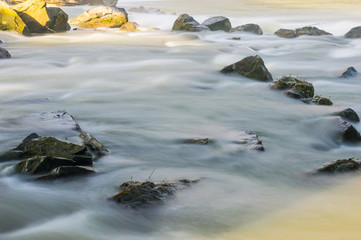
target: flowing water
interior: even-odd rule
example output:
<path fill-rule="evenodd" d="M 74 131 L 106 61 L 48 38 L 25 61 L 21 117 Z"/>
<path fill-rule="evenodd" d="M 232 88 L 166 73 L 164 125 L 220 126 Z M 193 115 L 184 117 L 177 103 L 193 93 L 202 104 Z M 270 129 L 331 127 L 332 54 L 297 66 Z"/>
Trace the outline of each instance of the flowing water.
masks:
<path fill-rule="evenodd" d="M 325 177 L 313 178 L 306 174 L 324 162 L 341 158 L 359 156 L 360 146 L 339 145 L 329 138 L 333 133 L 331 113 L 350 107 L 361 114 L 360 91 L 360 77 L 347 80 L 338 78 L 345 68 L 352 66 L 361 71 L 361 41 L 341 38 L 349 29 L 360 24 L 360 5 L 355 1 L 238 1 L 119 1 L 118 6 L 127 8 L 141 5 L 160 8 L 165 14 L 128 13 L 130 20 L 137 22 L 143 27 L 143 32 L 125 33 L 114 30 L 72 31 L 65 33 L 27 38 L 9 33 L 1 32 L 2 45 L 13 55 L 12 59 L 0 61 L 0 152 L 13 148 L 28 134 L 34 131 L 33 127 L 19 120 L 28 114 L 66 109 L 79 123 L 83 129 L 96 137 L 111 150 L 110 154 L 98 160 L 95 164 L 100 173 L 96 175 L 46 184 L 26 181 L 22 176 L 12 174 L 9 162 L 0 164 L 0 239 L 9 240 L 36 239 L 108 240 L 113 239 L 289 239 L 293 231 L 276 231 L 284 226 L 298 230 L 298 236 L 308 236 L 307 231 L 316 231 L 316 239 L 333 239 L 335 230 L 353 211 L 352 204 L 359 205 L 353 196 L 361 194 L 355 176 Z M 275 80 L 284 75 L 300 76 L 313 83 L 317 95 L 329 97 L 335 103 L 332 107 L 310 105 L 285 97 L 281 92 L 269 90 L 269 84 L 240 77 L 219 74 L 221 68 L 250 55 L 261 55 Z M 132 211 L 115 205 L 106 199 L 116 193 L 120 184 L 131 179 L 145 181 L 155 168 L 150 180 L 157 181 L 185 178 L 202 178 L 199 183 L 181 191 L 159 208 Z M 265 32 L 263 36 L 240 33 L 207 32 L 203 33 L 172 33 L 171 27 L 178 13 L 189 12 L 200 22 L 212 15 L 227 15 L 234 26 L 252 22 L 260 24 Z M 271 34 L 277 29 L 302 27 L 306 25 L 313 25 L 330 32 L 335 36 L 282 39 Z M 265 152 L 245 151 L 226 143 L 237 139 L 243 129 L 257 132 L 265 147 Z M 177 144 L 178 139 L 209 137 L 221 143 L 215 146 L 197 146 Z M 336 223 L 324 222 L 311 214 L 317 206 L 327 208 L 320 215 L 336 219 Z M 71 19 L 90 7 L 62 7 Z M 347 227 L 338 229 L 345 239 L 356 239 L 354 233 Z M 345 184 L 351 184 L 340 191 L 332 189 Z M 353 220 L 360 222 L 359 216 L 353 216 Z M 337 202 L 340 194 L 346 198 Z M 347 211 L 342 206 L 349 204 Z"/>

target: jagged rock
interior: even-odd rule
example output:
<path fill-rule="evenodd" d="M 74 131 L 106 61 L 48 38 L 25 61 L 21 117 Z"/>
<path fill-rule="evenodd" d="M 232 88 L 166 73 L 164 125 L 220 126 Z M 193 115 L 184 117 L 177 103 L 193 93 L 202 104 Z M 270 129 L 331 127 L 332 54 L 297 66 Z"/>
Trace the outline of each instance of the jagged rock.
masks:
<path fill-rule="evenodd" d="M 127 22 L 120 27 L 120 31 L 133 32 L 140 31 L 136 29 L 138 28 L 136 27 L 140 26 L 136 23 L 131 22 Z"/>
<path fill-rule="evenodd" d="M 83 145 L 85 146 L 87 150 L 86 154 L 90 154 L 94 158 L 104 155 L 108 153 L 108 149 L 103 146 L 98 140 L 89 134 L 87 133 L 82 133 L 80 136 L 83 141 Z"/>
<path fill-rule="evenodd" d="M 313 102 L 317 104 L 318 105 L 324 105 L 329 106 L 333 105 L 332 101 L 328 98 L 319 96 L 315 96 L 313 100 Z"/>
<path fill-rule="evenodd" d="M 340 77 L 341 78 L 349 78 L 357 76 L 359 74 L 355 68 L 351 66 L 352 67 L 349 67 L 345 72 L 344 71 Z"/>
<path fill-rule="evenodd" d="M 0 30 L 3 31 L 13 31 L 26 36 L 30 36 L 31 34 L 27 26 L 14 10 L 12 10 L 10 6 L 5 3 L 4 1 L 0 1 Z"/>
<path fill-rule="evenodd" d="M 347 143 L 360 143 L 361 141 L 361 136 L 359 132 L 357 131 L 353 125 L 347 122 L 340 119 L 339 127 L 341 131 L 340 133 L 342 141 L 342 142 Z"/>
<path fill-rule="evenodd" d="M 46 1 L 40 0 L 27 0 L 29 1 L 19 4 L 15 5 L 13 8 L 21 18 L 29 29 L 31 33 L 45 33 L 64 32 L 70 30 L 70 27 L 68 23 L 68 15 L 58 7 L 47 7 Z"/>
<path fill-rule="evenodd" d="M 243 32 L 252 33 L 258 35 L 263 35 L 263 32 L 260 26 L 256 24 L 247 24 L 239 26 L 231 29 L 230 32 Z"/>
<path fill-rule="evenodd" d="M 36 180 L 42 180 L 40 181 L 49 180 L 53 180 L 61 178 L 77 176 L 90 174 L 98 172 L 93 168 L 92 167 L 80 166 L 60 166 L 62 167 L 58 167 L 52 170 L 50 173 L 40 177 L 36 178 Z"/>
<path fill-rule="evenodd" d="M 149 181 L 143 182 L 133 181 L 129 181 L 124 183 L 120 186 L 121 192 L 117 194 L 109 199 L 112 200 L 126 207 L 136 208 L 143 207 L 147 207 L 162 204 L 165 200 L 174 196 L 175 192 L 180 185 L 189 186 L 194 183 L 198 182 L 200 180 L 191 180 L 183 179 L 174 183 L 164 182 L 158 183 L 154 183 Z"/>
<path fill-rule="evenodd" d="M 313 98 L 314 94 L 314 88 L 312 84 L 308 82 L 292 77 L 288 76 L 285 76 L 280 79 L 272 83 L 271 87 L 272 89 L 283 90 L 289 90 L 285 92 L 287 96 L 299 99 L 302 99 Z"/>
<path fill-rule="evenodd" d="M 75 161 L 69 159 L 63 158 L 44 156 L 37 156 L 30 158 L 19 163 L 15 166 L 16 171 L 20 173 L 29 174 L 38 174 L 45 173 L 49 172 L 58 167 L 63 166 L 72 166 L 76 165 Z"/>
<path fill-rule="evenodd" d="M 298 37 L 304 35 L 312 36 L 331 35 L 333 35 L 327 32 L 314 27 L 306 26 L 308 27 L 304 27 L 293 30 L 287 29 L 280 29 L 275 32 L 275 35 L 285 38 L 293 38 Z"/>
<path fill-rule="evenodd" d="M 172 28 L 173 31 L 184 31 L 195 32 L 208 31 L 211 30 L 207 27 L 200 24 L 192 17 L 187 14 L 181 14 L 176 20 Z"/>
<path fill-rule="evenodd" d="M 69 23 L 76 24 L 81 27 L 90 28 L 107 27 L 112 28 L 119 27 L 128 22 L 128 15 L 125 9 L 121 8 L 102 6 L 97 7 L 88 10 L 82 14 L 78 16 Z"/>
<path fill-rule="evenodd" d="M 207 27 L 212 31 L 216 31 L 220 30 L 222 31 L 229 32 L 231 29 L 231 23 L 229 19 L 225 17 L 221 16 L 215 16 L 217 17 L 212 17 L 206 20 L 201 24 Z"/>
<path fill-rule="evenodd" d="M 249 131 L 242 131 L 241 134 L 240 140 L 235 143 L 240 144 L 247 145 L 247 146 L 250 150 L 254 150 L 263 151 L 265 150 L 263 145 L 262 141 L 259 140 L 258 136 L 255 132 Z"/>
<path fill-rule="evenodd" d="M 203 145 L 214 144 L 214 141 L 208 138 L 204 138 L 200 139 L 186 139 L 181 141 L 181 143 L 186 144 L 190 144 Z"/>
<path fill-rule="evenodd" d="M 0 47 L 0 59 L 6 59 L 11 58 L 11 56 L 9 52 L 5 49 Z"/>
<path fill-rule="evenodd" d="M 315 172 L 317 174 L 330 174 L 345 173 L 359 171 L 360 169 L 360 160 L 358 157 L 357 159 L 353 158 L 348 158 L 350 159 L 343 159 L 324 164 L 322 167 L 318 168 Z"/>
<path fill-rule="evenodd" d="M 337 112 L 332 115 L 339 116 L 343 119 L 347 121 L 358 122 L 360 122 L 359 116 L 357 114 L 353 109 L 349 108 L 345 109 L 345 110 L 338 112 Z"/>
<path fill-rule="evenodd" d="M 245 58 L 240 61 L 225 67 L 221 71 L 221 73 L 236 73 L 248 78 L 261 81 L 270 81 L 273 79 L 271 74 L 266 67 L 261 57 L 257 56 L 250 56 Z"/>
<path fill-rule="evenodd" d="M 360 38 L 361 38 L 361 26 L 357 26 L 359 27 L 355 27 L 351 29 L 351 30 L 346 33 L 344 37 L 347 38 L 353 39 Z"/>

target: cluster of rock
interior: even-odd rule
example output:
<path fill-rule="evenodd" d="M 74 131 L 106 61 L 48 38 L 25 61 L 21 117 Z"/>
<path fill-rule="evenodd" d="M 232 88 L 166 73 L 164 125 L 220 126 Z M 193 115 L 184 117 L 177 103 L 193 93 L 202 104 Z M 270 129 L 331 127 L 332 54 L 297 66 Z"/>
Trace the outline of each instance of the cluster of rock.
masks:
<path fill-rule="evenodd" d="M 176 20 L 173 25 L 172 30 L 175 31 L 187 31 L 191 32 L 212 31 L 216 31 L 235 32 L 237 31 L 242 32 L 246 32 L 260 35 L 264 34 L 262 30 L 258 25 L 254 24 L 248 24 L 240 26 L 233 28 L 229 19 L 225 17 L 221 16 L 217 16 L 207 19 L 201 24 L 194 19 L 194 18 L 187 14 L 181 14 Z"/>
<path fill-rule="evenodd" d="M 294 38 L 305 35 L 310 36 L 316 36 L 329 35 L 333 35 L 323 30 L 321 30 L 316 27 L 306 26 L 307 27 L 298 28 L 294 30 L 288 29 L 281 29 L 277 30 L 274 34 L 280 37 L 287 38 Z"/>

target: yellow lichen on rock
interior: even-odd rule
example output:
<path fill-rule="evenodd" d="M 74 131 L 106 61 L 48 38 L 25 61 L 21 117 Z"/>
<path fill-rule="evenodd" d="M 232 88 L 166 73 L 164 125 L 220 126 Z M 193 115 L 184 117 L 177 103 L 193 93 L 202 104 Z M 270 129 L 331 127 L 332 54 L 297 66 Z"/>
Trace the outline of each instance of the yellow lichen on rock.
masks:
<path fill-rule="evenodd" d="M 120 27 L 120 31 L 133 32 L 140 31 L 137 29 L 138 25 L 139 24 L 131 22 L 127 22 Z"/>
<path fill-rule="evenodd" d="M 17 32 L 24 35 L 29 36 L 31 35 L 29 30 L 26 25 L 16 12 L 11 9 L 11 7 L 4 2 L 0 0 L 0 30 L 5 31 L 12 31 Z"/>

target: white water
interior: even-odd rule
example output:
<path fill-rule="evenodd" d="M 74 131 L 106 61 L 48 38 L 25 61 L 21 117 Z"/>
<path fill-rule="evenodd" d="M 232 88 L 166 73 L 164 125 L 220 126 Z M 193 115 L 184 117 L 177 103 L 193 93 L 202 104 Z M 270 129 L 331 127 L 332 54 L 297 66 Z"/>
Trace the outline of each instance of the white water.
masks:
<path fill-rule="evenodd" d="M 2 32 L 0 38 L 6 43 L 2 45 L 14 56 L 11 60 L 2 60 L 0 67 L 0 152 L 14 147 L 33 129 L 16 120 L 27 114 L 65 109 L 74 116 L 84 130 L 94 135 L 110 149 L 112 153 L 94 163 L 100 174 L 74 180 L 66 180 L 48 184 L 28 182 L 20 176 L 10 174 L 9 163 L 0 163 L 0 239 L 12 240 L 29 239 L 185 239 L 210 238 L 229 230 L 254 222 L 328 186 L 346 181 L 348 177 L 332 178 L 309 178 L 305 173 L 327 161 L 360 155 L 360 146 L 340 146 L 329 140 L 330 129 L 327 114 L 350 107 L 361 114 L 360 94 L 361 89 L 360 78 L 346 80 L 337 78 L 347 66 L 352 66 L 361 71 L 361 40 L 348 40 L 340 37 L 352 27 L 360 25 L 360 17 L 345 11 L 310 9 L 298 10 L 297 6 L 290 7 L 267 5 L 246 1 L 212 2 L 208 5 L 190 2 L 123 1 L 117 5 L 127 7 L 141 5 L 160 8 L 168 13 L 164 15 L 129 13 L 130 19 L 145 27 L 160 29 L 133 33 L 122 33 L 115 31 L 77 31 L 29 38 Z M 286 97 L 280 92 L 269 90 L 269 84 L 234 76 L 225 76 L 218 72 L 222 67 L 248 56 L 259 54 L 275 79 L 288 74 L 303 77 L 314 84 L 317 94 L 332 97 L 333 107 L 308 105 Z M 177 193 L 176 197 L 157 209 L 137 211 L 119 208 L 106 199 L 117 192 L 120 184 L 130 179 L 145 180 L 154 169 L 152 180 L 157 181 L 181 178 L 202 178 L 200 183 Z M 199 22 L 214 14 L 229 16 L 234 26 L 250 22 L 259 23 L 265 32 L 263 36 L 234 33 L 171 33 L 170 29 L 177 16 L 173 13 L 190 12 Z M 243 129 L 257 132 L 265 147 L 265 152 L 242 152 L 224 145 L 216 147 L 178 145 L 176 141 L 183 138 L 208 137 L 225 142 L 233 140 Z M 330 32 L 336 36 L 283 39 L 273 36 L 272 32 L 281 27 L 295 28 L 311 24 Z M 89 7 L 63 7 L 72 19 Z M 241 37 L 240 41 L 229 40 L 233 37 Z"/>

